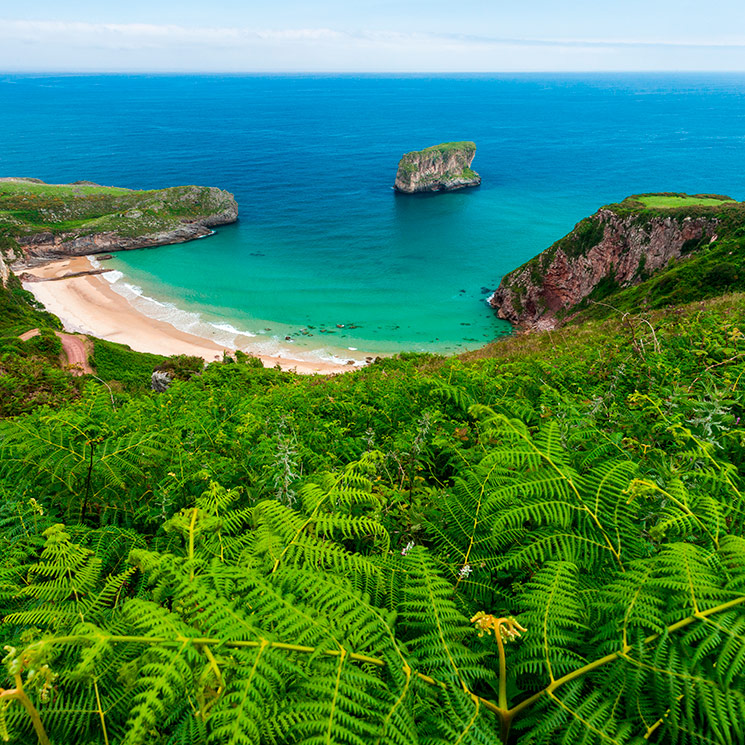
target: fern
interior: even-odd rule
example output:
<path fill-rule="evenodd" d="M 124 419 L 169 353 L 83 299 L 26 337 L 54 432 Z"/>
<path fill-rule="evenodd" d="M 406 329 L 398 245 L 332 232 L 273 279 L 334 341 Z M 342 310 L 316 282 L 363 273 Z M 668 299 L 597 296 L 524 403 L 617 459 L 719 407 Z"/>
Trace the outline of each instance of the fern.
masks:
<path fill-rule="evenodd" d="M 301 378 L 240 363 L 219 364 L 157 396 L 129 397 L 88 386 L 79 402 L 0 423 L 0 629 L 8 646 L 0 702 L 0 733 L 14 743 L 150 744 L 461 743 L 573 745 L 580 743 L 740 743 L 745 732 L 745 555 L 742 486 L 742 335 L 731 322 L 719 328 L 704 317 L 657 339 L 653 352 L 611 334 L 607 346 L 590 349 L 567 334 L 507 341 L 503 358 L 472 362 L 406 356 L 382 361 L 353 376 Z M 538 350 L 529 360 L 509 350 L 524 342 Z M 705 370 L 687 351 L 692 347 L 713 361 Z M 281 462 L 279 422 L 287 433 Z"/>

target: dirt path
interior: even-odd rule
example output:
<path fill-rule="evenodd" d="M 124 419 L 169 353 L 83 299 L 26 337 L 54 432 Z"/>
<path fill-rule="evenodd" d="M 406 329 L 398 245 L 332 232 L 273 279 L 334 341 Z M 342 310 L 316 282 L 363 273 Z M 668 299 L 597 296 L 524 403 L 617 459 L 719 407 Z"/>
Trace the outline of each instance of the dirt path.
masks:
<path fill-rule="evenodd" d="M 23 341 L 27 341 L 32 338 L 40 334 L 40 329 L 36 328 L 23 333 L 18 337 Z"/>
<path fill-rule="evenodd" d="M 56 335 L 60 340 L 62 344 L 64 363 L 71 368 L 70 372 L 74 375 L 93 374 L 93 370 L 88 361 L 88 349 L 86 345 L 87 337 L 54 331 Z M 40 330 L 37 328 L 26 332 L 19 337 L 21 340 L 26 341 L 40 334 Z"/>

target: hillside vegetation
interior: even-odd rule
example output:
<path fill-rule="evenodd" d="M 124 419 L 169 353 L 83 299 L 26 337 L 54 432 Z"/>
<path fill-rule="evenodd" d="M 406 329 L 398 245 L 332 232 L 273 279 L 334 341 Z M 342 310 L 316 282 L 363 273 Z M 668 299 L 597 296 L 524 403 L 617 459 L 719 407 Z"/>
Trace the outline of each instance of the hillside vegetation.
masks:
<path fill-rule="evenodd" d="M 650 194 L 638 196 L 637 201 L 649 209 L 665 209 L 696 206 L 719 206 L 726 203 L 735 203 L 731 198 L 722 196 L 715 196 L 701 195 L 691 196 L 680 194 Z"/>
<path fill-rule="evenodd" d="M 103 382 L 84 377 L 78 394 L 0 421 L 0 610 L 6 669 L 0 701 L 0 734 L 11 743 L 114 745 L 306 743 L 459 745 L 615 743 L 741 743 L 745 737 L 745 612 L 744 463 L 745 307 L 741 294 L 643 315 L 621 315 L 543 334 L 519 335 L 461 359 L 403 355 L 339 377 L 303 377 L 263 367 L 250 356 L 215 364 L 159 395 L 138 389 L 155 361 L 107 345 L 95 347 Z"/>

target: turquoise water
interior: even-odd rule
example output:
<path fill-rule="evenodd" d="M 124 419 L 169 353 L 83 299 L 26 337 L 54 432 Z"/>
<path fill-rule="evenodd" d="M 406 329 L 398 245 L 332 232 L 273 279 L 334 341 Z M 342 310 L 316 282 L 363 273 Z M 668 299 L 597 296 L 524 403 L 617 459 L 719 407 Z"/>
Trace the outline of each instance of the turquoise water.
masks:
<path fill-rule="evenodd" d="M 484 302 L 503 275 L 542 250 L 601 205 L 640 191 L 714 192 L 745 199 L 745 76 L 741 75 L 648 75 L 398 76 L 0 76 L 0 104 L 5 115 L 0 133 L 1 174 L 35 176 L 54 183 L 85 179 L 140 189 L 190 183 L 220 186 L 234 193 L 242 209 L 239 224 L 219 228 L 215 236 L 188 244 L 119 254 L 107 265 L 123 273 L 114 286 L 149 313 L 230 344 L 258 343 L 266 351 L 291 348 L 316 355 L 354 358 L 403 350 L 454 351 L 476 347 L 510 330 Z M 396 195 L 391 188 L 400 154 L 444 141 L 473 139 L 479 148 L 473 165 L 484 179 L 481 188 L 431 196 Z"/>

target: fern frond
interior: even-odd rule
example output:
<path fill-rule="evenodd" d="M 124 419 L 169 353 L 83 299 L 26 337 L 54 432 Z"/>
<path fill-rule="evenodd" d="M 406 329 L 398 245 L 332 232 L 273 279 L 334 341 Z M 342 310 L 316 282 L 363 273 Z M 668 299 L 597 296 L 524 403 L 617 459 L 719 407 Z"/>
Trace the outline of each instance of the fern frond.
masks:
<path fill-rule="evenodd" d="M 406 572 L 405 587 L 399 609 L 401 623 L 405 630 L 407 641 L 407 646 L 416 660 L 418 669 L 441 680 L 454 682 L 467 688 L 474 679 L 485 676 L 485 671 L 479 663 L 481 656 L 464 645 L 464 641 L 474 633 L 466 618 L 459 613 L 452 599 L 452 587 L 439 576 L 433 560 L 423 547 L 414 547 L 406 557 L 403 565 Z"/>
<path fill-rule="evenodd" d="M 581 653 L 583 632 L 586 628 L 586 611 L 580 601 L 579 572 L 577 565 L 564 561 L 552 561 L 542 567 L 524 587 L 520 597 L 521 612 L 520 621 L 529 631 L 521 642 L 515 666 L 516 673 L 530 676 L 530 683 L 533 687 L 540 681 L 552 682 L 566 673 L 583 665 L 585 660 Z"/>

